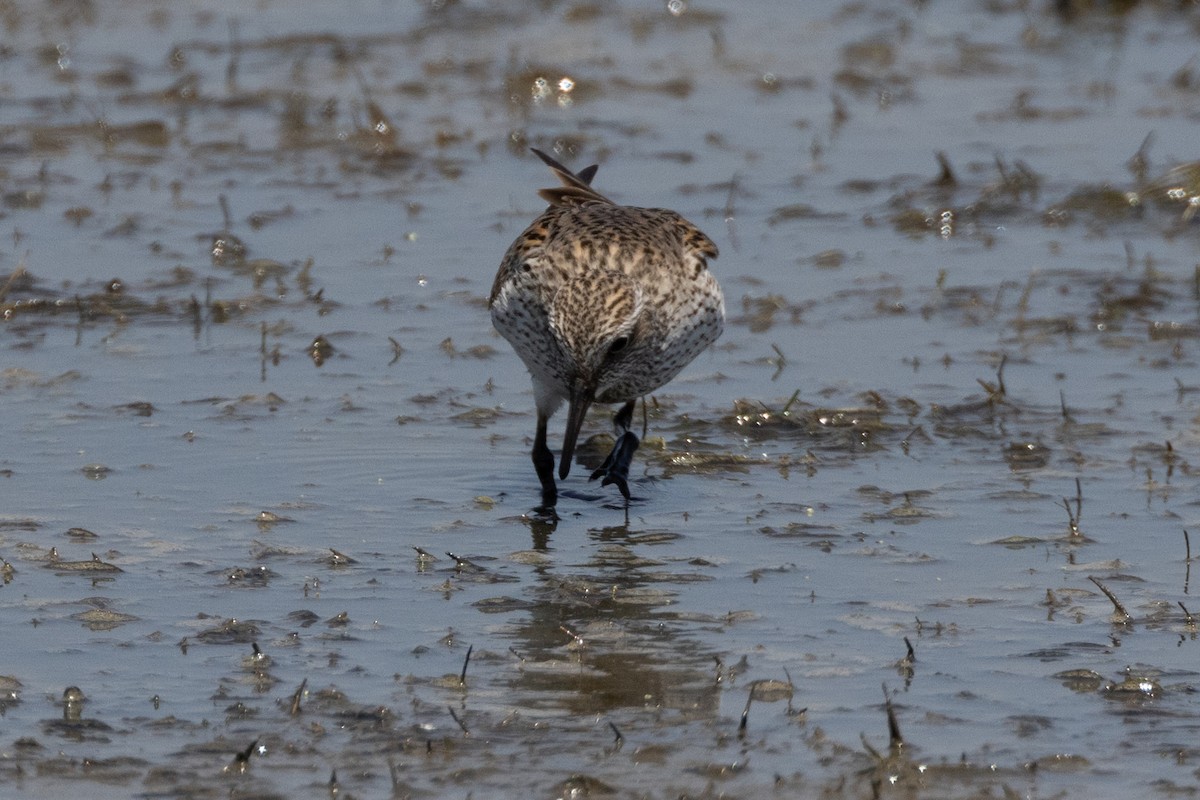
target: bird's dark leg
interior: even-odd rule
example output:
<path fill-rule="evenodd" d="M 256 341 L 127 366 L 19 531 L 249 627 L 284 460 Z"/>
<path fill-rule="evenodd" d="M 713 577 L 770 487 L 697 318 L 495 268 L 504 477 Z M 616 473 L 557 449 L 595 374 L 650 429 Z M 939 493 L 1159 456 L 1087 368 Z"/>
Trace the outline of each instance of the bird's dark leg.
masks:
<path fill-rule="evenodd" d="M 547 444 L 547 432 L 548 416 L 539 412 L 537 418 L 537 427 L 531 456 L 536 472 L 541 483 L 543 506 L 548 509 L 553 509 L 557 500 L 557 491 L 554 476 L 554 456 Z"/>
<path fill-rule="evenodd" d="M 602 487 L 615 483 L 626 501 L 631 500 L 628 485 L 628 475 L 633 456 L 639 445 L 639 438 L 629 429 L 637 400 L 630 400 L 614 416 L 613 423 L 617 438 L 612 450 L 602 465 L 591 474 L 589 481 L 603 476 Z"/>

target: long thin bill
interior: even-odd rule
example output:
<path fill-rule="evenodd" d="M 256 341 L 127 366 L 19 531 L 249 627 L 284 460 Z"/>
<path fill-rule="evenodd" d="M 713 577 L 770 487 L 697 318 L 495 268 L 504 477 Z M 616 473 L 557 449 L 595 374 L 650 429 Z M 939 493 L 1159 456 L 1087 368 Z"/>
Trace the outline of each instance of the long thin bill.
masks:
<path fill-rule="evenodd" d="M 592 392 L 573 392 L 569 400 L 567 421 L 559 467 L 559 479 L 565 479 L 569 473 L 578 436 L 587 413 L 593 401 Z"/>

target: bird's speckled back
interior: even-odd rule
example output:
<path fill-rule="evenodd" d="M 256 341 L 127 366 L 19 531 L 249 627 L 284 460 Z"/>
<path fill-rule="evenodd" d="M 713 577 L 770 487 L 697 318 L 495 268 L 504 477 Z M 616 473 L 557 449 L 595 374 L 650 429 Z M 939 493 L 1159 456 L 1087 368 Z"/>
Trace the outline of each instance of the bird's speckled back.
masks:
<path fill-rule="evenodd" d="M 565 187 L 541 192 L 552 203 L 510 246 L 497 273 L 490 300 L 493 322 L 528 367 L 541 396 L 554 406 L 570 393 L 572 380 L 594 380 L 597 401 L 618 403 L 660 388 L 722 333 L 724 310 L 722 290 L 707 269 L 708 259 L 717 257 L 717 248 L 707 236 L 673 210 L 620 206 L 592 189 L 576 175 L 555 169 Z M 611 346 L 620 339 L 619 353 Z"/>

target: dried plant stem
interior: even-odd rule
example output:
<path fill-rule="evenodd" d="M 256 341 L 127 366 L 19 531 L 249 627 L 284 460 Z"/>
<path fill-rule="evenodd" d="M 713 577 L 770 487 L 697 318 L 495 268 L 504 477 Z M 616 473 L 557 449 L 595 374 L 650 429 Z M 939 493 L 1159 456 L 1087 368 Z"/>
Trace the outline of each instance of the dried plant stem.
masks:
<path fill-rule="evenodd" d="M 1114 593 L 1110 590 L 1094 576 L 1089 576 L 1089 580 L 1095 584 L 1105 595 L 1113 605 L 1116 611 L 1117 615 L 1121 617 L 1120 623 L 1124 624 L 1127 623 L 1133 618 L 1121 603 Z"/>

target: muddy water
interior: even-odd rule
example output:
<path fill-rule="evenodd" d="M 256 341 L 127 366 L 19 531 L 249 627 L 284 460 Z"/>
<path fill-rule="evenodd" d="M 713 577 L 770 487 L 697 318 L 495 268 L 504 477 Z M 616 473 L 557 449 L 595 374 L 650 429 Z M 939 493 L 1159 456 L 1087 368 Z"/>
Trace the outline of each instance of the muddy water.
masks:
<path fill-rule="evenodd" d="M 211 5 L 24 4 L 3 9 L 0 51 L 0 397 L 0 567 L 0 796 L 686 796 L 1144 796 L 1197 790 L 1197 658 L 1187 531 L 1199 528 L 1194 468 L 1200 428 L 1200 273 L 1195 220 L 1198 16 L 1171 3 L 1091 4 L 811 4 L 363 3 L 347 11 L 268 1 L 251 12 Z M 541 206 L 534 192 L 550 179 L 526 147 L 545 147 L 573 166 L 601 163 L 597 186 L 623 202 L 675 207 L 717 240 L 730 320 L 725 336 L 649 404 L 629 509 L 574 470 L 554 520 L 533 513 L 538 489 L 527 455 L 534 422 L 527 374 L 491 328 L 483 302 L 502 251 Z M 588 432 L 608 430 L 598 409 Z"/>

